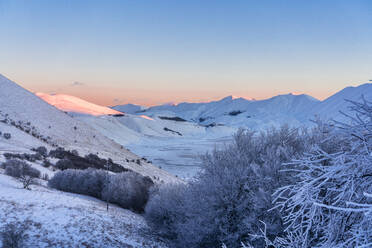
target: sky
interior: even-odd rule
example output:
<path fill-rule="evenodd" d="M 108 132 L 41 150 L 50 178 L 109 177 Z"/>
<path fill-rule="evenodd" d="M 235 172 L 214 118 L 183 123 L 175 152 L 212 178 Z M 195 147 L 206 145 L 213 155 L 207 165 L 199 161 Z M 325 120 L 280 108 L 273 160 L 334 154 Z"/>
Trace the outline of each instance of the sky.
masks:
<path fill-rule="evenodd" d="M 70 1 L 0 0 L 0 73 L 33 92 L 57 93 L 70 94 L 101 105 L 112 105 L 134 103 L 148 106 L 162 103 L 193 102 L 214 100 L 230 95 L 247 98 L 264 99 L 275 95 L 291 93 L 298 94 L 306 93 L 319 99 L 323 99 L 347 86 L 362 84 L 372 79 L 372 1 L 349 0 L 319 1 L 270 1 L 198 0 L 98 1 L 76 0 Z"/>

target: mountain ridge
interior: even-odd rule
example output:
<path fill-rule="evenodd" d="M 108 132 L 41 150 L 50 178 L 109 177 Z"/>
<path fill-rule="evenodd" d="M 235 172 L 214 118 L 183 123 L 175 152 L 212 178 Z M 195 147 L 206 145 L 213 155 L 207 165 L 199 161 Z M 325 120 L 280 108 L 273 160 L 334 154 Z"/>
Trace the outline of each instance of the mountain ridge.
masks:
<path fill-rule="evenodd" d="M 169 182 L 178 181 L 175 177 L 145 161 L 138 165 L 135 161 L 141 158 L 128 150 L 121 145 L 104 135 L 98 130 L 82 121 L 72 117 L 64 112 L 49 104 L 34 94 L 8 79 L 4 76 L 0 74 L 0 125 L 1 131 L 10 130 L 13 138 L 9 140 L 0 139 L 0 153 L 6 152 L 10 149 L 15 152 L 24 151 L 42 145 L 50 149 L 57 146 L 62 147 L 68 150 L 76 150 L 82 155 L 86 155 L 92 153 L 104 158 L 110 158 L 124 167 L 146 176 Z"/>

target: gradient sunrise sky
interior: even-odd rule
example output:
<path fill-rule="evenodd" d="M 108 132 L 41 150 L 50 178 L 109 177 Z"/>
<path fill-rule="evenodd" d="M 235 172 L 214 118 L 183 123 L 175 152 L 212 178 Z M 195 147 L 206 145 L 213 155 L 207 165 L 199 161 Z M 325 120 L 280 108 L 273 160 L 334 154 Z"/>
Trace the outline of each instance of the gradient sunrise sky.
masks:
<path fill-rule="evenodd" d="M 194 0 L 146 1 L 137 0 L 129 1 L 77 1 L 0 0 L 0 73 L 33 92 L 60 93 L 71 94 L 102 105 L 133 103 L 149 105 L 171 102 L 214 100 L 229 95 L 260 99 L 287 93 L 306 93 L 322 99 L 347 86 L 360 84 L 372 79 L 372 1 L 367 0 L 309 1 L 224 1 Z"/>

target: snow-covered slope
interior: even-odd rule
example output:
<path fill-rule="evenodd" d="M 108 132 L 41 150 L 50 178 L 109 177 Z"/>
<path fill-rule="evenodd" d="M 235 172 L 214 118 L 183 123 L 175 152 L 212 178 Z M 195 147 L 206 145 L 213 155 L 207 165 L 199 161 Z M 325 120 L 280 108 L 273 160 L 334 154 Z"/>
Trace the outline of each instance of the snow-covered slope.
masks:
<path fill-rule="evenodd" d="M 345 116 L 340 113 L 341 111 L 347 114 L 350 103 L 345 100 L 359 101 L 358 102 L 362 101 L 361 96 L 363 95 L 366 101 L 372 101 L 372 83 L 368 83 L 355 87 L 347 87 L 333 95 L 329 97 L 313 108 L 308 111 L 308 115 L 312 117 L 317 116 L 322 119 L 330 119 L 345 120 Z"/>
<path fill-rule="evenodd" d="M 162 247 L 167 246 L 150 235 L 149 228 L 142 216 L 110 204 L 109 211 L 106 211 L 106 203 L 91 197 L 54 190 L 43 186 L 31 186 L 32 191 L 23 189 L 21 183 L 10 177 L 2 174 L 0 168 L 0 230 L 8 223 L 28 223 L 25 233 L 28 237 L 23 247 L 38 247 L 42 248 L 57 247 L 131 247 L 135 248 Z M 2 247 L 1 240 L 0 241 L 0 247 Z"/>
<path fill-rule="evenodd" d="M 68 112 L 93 115 L 97 116 L 102 115 L 107 115 L 122 114 L 122 113 L 113 109 L 95 104 L 81 99 L 70 95 L 60 94 L 53 94 L 53 95 L 42 93 L 37 93 L 35 94 L 45 101 L 61 110 Z"/>
<path fill-rule="evenodd" d="M 11 129 L 11 134 L 16 138 L 8 141 L 2 138 L 0 139 L 1 147 L 5 150 L 14 149 L 23 150 L 38 146 L 42 143 L 49 148 L 52 146 L 60 146 L 70 150 L 75 149 L 82 155 L 93 153 L 98 155 L 103 158 L 111 158 L 116 162 L 128 168 L 141 174 L 167 182 L 177 180 L 176 178 L 164 171 L 150 164 L 143 162 L 141 166 L 133 162 L 126 162 L 137 160 L 139 157 L 126 149 L 122 146 L 87 124 L 72 117 L 62 111 L 47 103 L 32 93 L 24 89 L 15 83 L 0 75 L 0 119 L 2 122 L 0 128 Z"/>
<path fill-rule="evenodd" d="M 126 105 L 121 105 L 113 106 L 112 109 L 122 112 L 130 114 L 134 114 L 142 111 L 147 108 L 146 107 L 138 105 L 132 104 L 124 104 Z"/>

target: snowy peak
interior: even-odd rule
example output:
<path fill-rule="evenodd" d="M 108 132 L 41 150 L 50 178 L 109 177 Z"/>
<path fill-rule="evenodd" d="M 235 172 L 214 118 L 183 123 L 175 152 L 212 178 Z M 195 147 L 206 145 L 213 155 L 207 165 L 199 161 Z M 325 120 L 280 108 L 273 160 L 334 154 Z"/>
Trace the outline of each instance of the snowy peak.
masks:
<path fill-rule="evenodd" d="M 111 107 L 113 109 L 124 113 L 133 114 L 140 112 L 146 109 L 146 107 L 138 105 L 132 104 L 126 104 L 124 105 L 118 105 Z"/>
<path fill-rule="evenodd" d="M 313 109 L 308 112 L 311 117 L 317 116 L 322 119 L 334 119 L 343 120 L 346 118 L 340 114 L 340 111 L 344 112 L 348 112 L 348 107 L 351 105 L 345 100 L 360 101 L 362 96 L 368 101 L 372 101 L 372 83 L 367 83 L 354 87 L 347 87 L 326 99 L 319 104 Z"/>
<path fill-rule="evenodd" d="M 122 112 L 106 107 L 95 104 L 81 99 L 70 95 L 60 94 L 53 94 L 53 95 L 42 93 L 37 93 L 35 94 L 48 103 L 66 112 L 70 112 L 82 114 L 87 114 L 96 116 L 105 115 L 109 115 L 122 114 Z"/>

